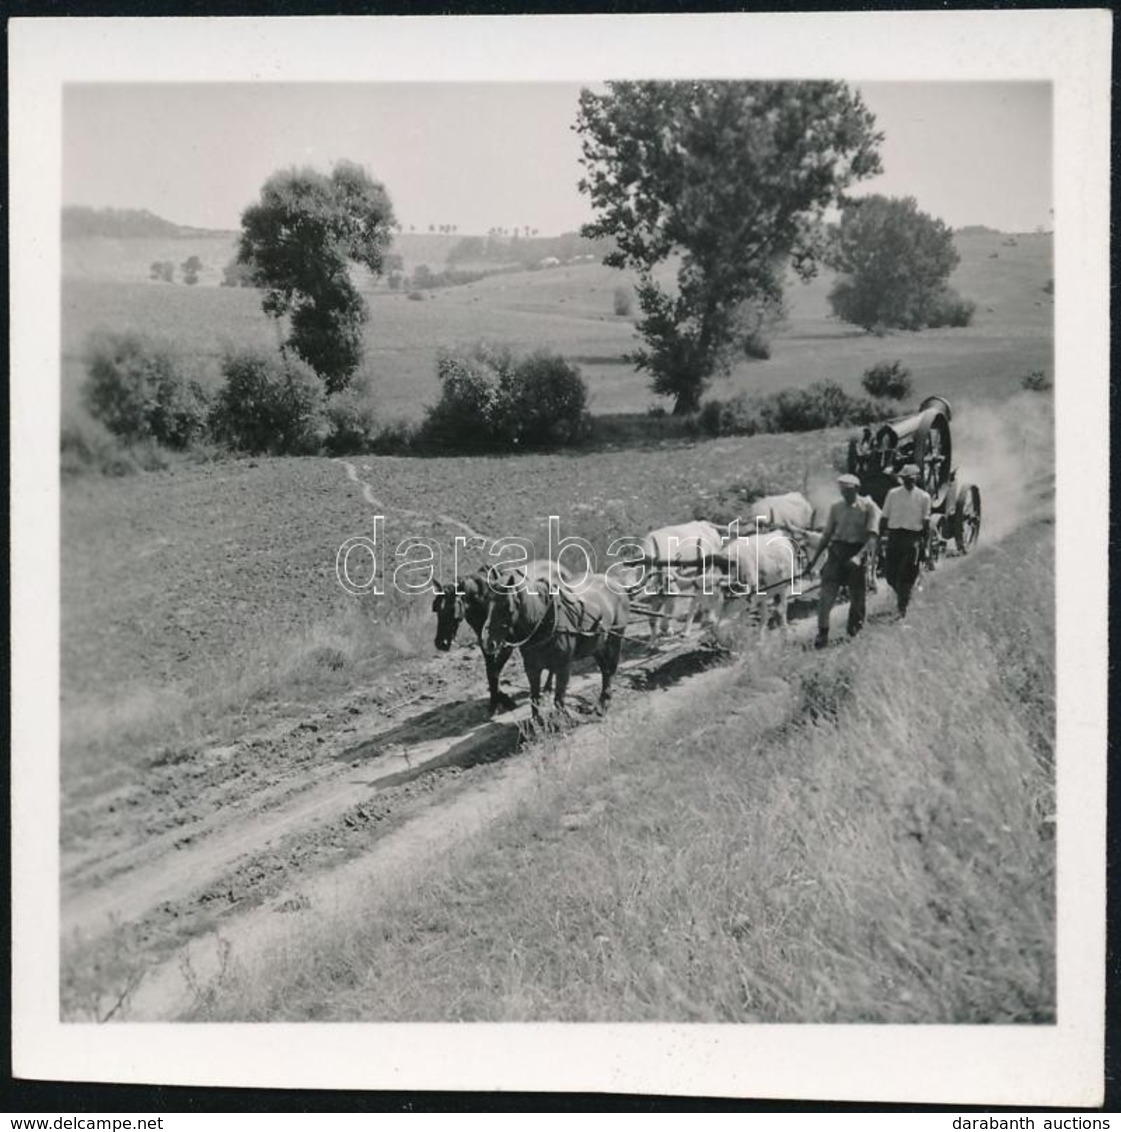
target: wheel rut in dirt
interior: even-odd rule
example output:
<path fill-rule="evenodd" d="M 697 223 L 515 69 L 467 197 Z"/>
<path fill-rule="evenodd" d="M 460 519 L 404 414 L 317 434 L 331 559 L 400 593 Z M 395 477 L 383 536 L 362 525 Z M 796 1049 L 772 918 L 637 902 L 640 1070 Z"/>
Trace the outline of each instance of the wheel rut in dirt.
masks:
<path fill-rule="evenodd" d="M 459 790 L 448 790 L 440 769 L 417 777 L 411 785 L 430 784 L 430 806 L 418 806 L 403 820 L 385 824 L 360 853 L 333 867 L 299 869 L 271 901 L 262 902 L 225 922 L 214 922 L 182 949 L 151 969 L 129 1005 L 128 1020 L 151 1020 L 180 1018 L 198 1006 L 198 987 L 219 987 L 230 960 L 244 968 L 259 963 L 269 948 L 321 923 L 342 910 L 359 906 L 369 912 L 384 900 L 416 883 L 440 861 L 447 861 L 459 846 L 511 810 L 537 783 L 540 769 L 534 757 L 498 759 L 493 765 L 457 772 Z M 620 688 L 618 711 L 594 725 L 575 727 L 561 738 L 553 756 L 584 763 L 610 752 L 612 731 L 634 725 L 640 717 L 648 723 L 678 709 L 683 699 L 703 693 L 700 683 L 729 677 L 730 670 L 726 667 L 681 680 L 655 695 L 643 695 L 630 688 Z M 512 729 L 518 731 L 528 721 L 529 707 L 523 703 L 513 713 Z M 572 682 L 578 700 L 598 676 L 585 676 Z M 776 723 L 785 708 L 786 697 L 776 694 L 773 705 Z M 583 709 L 590 714 L 590 696 Z"/>
<path fill-rule="evenodd" d="M 69 831 L 64 855 L 61 920 L 64 945 L 75 956 L 125 930 L 143 968 L 172 956 L 188 941 L 259 908 L 301 906 L 300 889 L 319 874 L 333 873 L 427 811 L 451 804 L 463 789 L 479 789 L 491 764 L 508 762 L 527 736 L 527 693 L 519 693 L 515 712 L 488 718 L 485 698 L 478 698 L 482 673 L 475 650 L 463 650 L 426 663 L 403 685 L 397 701 L 381 702 L 365 693 L 352 694 L 297 723 L 289 721 L 226 744 L 205 744 L 158 756 L 141 782 L 80 803 L 88 817 L 80 832 Z M 693 640 L 667 656 L 634 646 L 617 673 L 618 700 L 624 703 L 644 688 L 665 687 L 712 661 L 676 667 L 678 653 L 693 654 L 699 645 Z M 569 700 L 577 717 L 593 714 L 600 676 L 594 667 L 573 676 Z M 668 664 L 667 673 L 651 685 L 649 674 Z M 118 812 L 130 816 L 113 829 Z"/>

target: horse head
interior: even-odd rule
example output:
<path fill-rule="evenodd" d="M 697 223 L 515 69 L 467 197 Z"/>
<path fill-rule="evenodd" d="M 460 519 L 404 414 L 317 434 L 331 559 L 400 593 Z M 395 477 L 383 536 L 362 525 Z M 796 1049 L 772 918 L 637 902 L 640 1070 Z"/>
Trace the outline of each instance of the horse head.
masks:
<path fill-rule="evenodd" d="M 460 579 L 455 584 L 433 585 L 434 598 L 432 608 L 437 616 L 437 628 L 435 646 L 439 651 L 448 651 L 456 636 L 461 622 L 466 619 L 476 632 L 480 630 L 490 588 L 486 576 L 480 573 Z"/>
<path fill-rule="evenodd" d="M 465 614 L 464 595 L 456 583 L 448 583 L 441 586 L 433 583 L 434 598 L 432 608 L 437 617 L 435 648 L 440 651 L 449 651 Z"/>

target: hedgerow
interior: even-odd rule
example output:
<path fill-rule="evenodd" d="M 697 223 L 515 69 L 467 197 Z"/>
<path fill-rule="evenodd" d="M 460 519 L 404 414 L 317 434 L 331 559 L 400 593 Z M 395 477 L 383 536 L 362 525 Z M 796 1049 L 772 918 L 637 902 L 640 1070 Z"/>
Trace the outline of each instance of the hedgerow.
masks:
<path fill-rule="evenodd" d="M 740 393 L 727 400 L 711 399 L 703 404 L 698 416 L 700 429 L 709 436 L 747 435 L 809 431 L 841 426 L 866 424 L 892 416 L 894 410 L 875 400 L 850 396 L 837 382 L 817 382 L 804 389 L 788 389 L 766 394 Z"/>

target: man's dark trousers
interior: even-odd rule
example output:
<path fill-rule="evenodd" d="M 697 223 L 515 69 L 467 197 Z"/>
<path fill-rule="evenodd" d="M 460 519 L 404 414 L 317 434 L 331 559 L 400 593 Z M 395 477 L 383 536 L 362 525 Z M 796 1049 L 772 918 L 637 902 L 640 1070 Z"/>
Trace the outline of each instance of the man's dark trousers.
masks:
<path fill-rule="evenodd" d="M 885 575 L 888 582 L 896 593 L 899 612 L 905 613 L 915 584 L 919 575 L 922 533 L 903 529 L 892 529 L 888 531 L 885 561 Z"/>
<path fill-rule="evenodd" d="M 861 550 L 862 543 L 834 543 L 830 545 L 821 575 L 821 586 L 819 598 L 818 621 L 819 634 L 828 634 L 830 613 L 842 584 L 848 587 L 850 600 L 847 629 L 850 636 L 857 634 L 864 625 L 866 598 L 866 579 L 863 555 L 855 566 L 850 559 Z"/>

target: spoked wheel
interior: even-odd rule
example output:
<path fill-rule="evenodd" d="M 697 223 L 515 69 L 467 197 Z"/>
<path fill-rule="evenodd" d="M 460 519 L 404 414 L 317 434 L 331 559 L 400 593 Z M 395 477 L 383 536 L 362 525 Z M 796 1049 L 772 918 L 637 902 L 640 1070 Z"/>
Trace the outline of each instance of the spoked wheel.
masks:
<path fill-rule="evenodd" d="M 953 531 L 957 552 L 965 555 L 973 548 L 979 538 L 982 516 L 980 491 L 977 487 L 971 485 L 961 492 L 955 509 Z"/>

